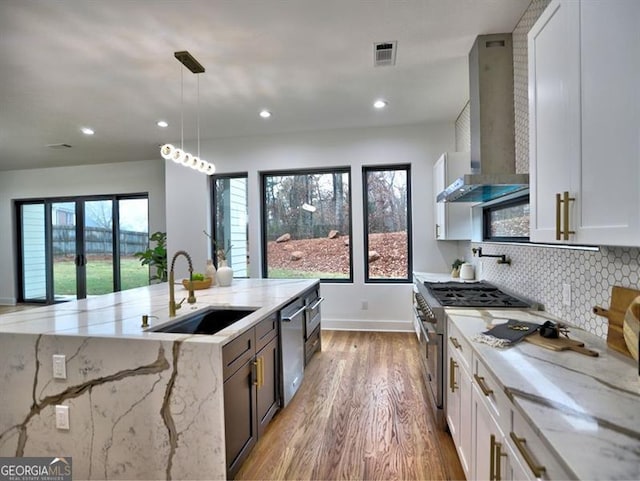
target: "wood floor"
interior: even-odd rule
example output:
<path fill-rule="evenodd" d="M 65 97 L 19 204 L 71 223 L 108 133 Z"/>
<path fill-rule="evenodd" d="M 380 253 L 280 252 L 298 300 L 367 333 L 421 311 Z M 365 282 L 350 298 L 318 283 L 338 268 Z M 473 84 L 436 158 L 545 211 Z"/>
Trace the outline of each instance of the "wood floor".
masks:
<path fill-rule="evenodd" d="M 315 356 L 305 371 L 304 382 L 289 406 L 276 416 L 243 465 L 235 479 L 252 480 L 294 479 L 299 480 L 428 480 L 465 479 L 449 434 L 436 429 L 421 374 L 416 336 L 410 333 L 393 333 L 322 331 L 323 351 Z"/>

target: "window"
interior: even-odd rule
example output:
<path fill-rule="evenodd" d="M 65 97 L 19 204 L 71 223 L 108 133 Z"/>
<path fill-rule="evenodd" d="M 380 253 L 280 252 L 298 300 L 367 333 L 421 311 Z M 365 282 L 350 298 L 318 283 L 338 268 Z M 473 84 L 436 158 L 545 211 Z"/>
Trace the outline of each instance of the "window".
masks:
<path fill-rule="evenodd" d="M 225 254 L 227 265 L 233 268 L 234 277 L 249 277 L 249 258 L 248 217 L 247 213 L 248 205 L 247 190 L 248 182 L 246 173 L 242 174 L 237 174 L 213 176 L 213 210 L 214 214 L 213 229 L 213 237 L 216 246 L 212 249 L 217 266 L 220 261 L 217 256 L 217 251 L 222 250 Z"/>
<path fill-rule="evenodd" d="M 352 281 L 351 217 L 350 168 L 320 170 L 267 173 L 262 174 L 263 240 L 263 277 L 274 278 L 317 278 L 335 281 Z"/>
<path fill-rule="evenodd" d="M 411 212 L 410 165 L 395 165 L 389 166 L 363 167 L 363 176 L 365 239 L 365 282 L 387 282 L 391 281 L 410 282 L 412 266 L 411 229 Z"/>
<path fill-rule="evenodd" d="M 483 209 L 483 240 L 488 241 L 517 242 L 529 242 L 529 222 L 530 212 L 529 195 L 514 199 L 489 206 Z"/>

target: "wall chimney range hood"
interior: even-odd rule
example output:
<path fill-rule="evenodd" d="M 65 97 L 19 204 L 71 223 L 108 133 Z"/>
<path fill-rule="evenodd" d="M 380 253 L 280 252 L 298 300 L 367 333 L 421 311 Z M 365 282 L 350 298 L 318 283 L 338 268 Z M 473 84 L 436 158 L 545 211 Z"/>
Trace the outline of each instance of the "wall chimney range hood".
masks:
<path fill-rule="evenodd" d="M 437 196 L 437 202 L 485 202 L 529 187 L 529 174 L 515 174 L 515 135 L 512 34 L 502 34 L 482 35 L 477 38 L 469 54 L 471 147 L 471 173 L 460 177 Z"/>

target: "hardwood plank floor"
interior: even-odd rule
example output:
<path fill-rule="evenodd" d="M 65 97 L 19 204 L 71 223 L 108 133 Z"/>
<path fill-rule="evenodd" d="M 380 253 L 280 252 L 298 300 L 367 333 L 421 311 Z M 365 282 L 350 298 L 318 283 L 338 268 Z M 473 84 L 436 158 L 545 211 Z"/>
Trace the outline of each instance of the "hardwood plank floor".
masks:
<path fill-rule="evenodd" d="M 418 358 L 418 343 L 413 333 L 398 333 L 322 331 L 323 351 L 317 354 L 307 367 L 302 386 L 287 408 L 278 413 L 241 468 L 235 479 L 250 480 L 344 480 L 432 480 L 465 479 L 449 434 L 437 430 L 430 408 Z"/>

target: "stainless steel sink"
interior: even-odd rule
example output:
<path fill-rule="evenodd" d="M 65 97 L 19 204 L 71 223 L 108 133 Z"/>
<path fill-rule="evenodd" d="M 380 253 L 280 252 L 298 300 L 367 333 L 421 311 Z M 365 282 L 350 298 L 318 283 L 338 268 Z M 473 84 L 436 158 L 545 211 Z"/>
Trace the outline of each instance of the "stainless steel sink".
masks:
<path fill-rule="evenodd" d="M 252 313 L 258 309 L 252 308 L 209 308 L 193 314 L 175 323 L 150 330 L 152 332 L 159 332 L 189 334 L 203 334 L 212 335 L 229 326 Z"/>

